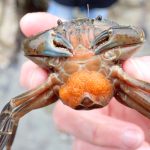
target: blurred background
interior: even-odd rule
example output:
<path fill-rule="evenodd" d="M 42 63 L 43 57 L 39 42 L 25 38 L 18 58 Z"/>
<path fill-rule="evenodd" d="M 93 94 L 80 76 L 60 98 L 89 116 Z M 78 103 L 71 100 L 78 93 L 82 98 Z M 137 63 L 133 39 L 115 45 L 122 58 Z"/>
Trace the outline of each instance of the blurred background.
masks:
<path fill-rule="evenodd" d="M 145 31 L 146 37 L 146 41 L 142 50 L 137 53 L 136 56 L 150 55 L 150 29 L 147 27 L 150 27 L 150 5 L 149 1 L 145 0 L 105 0 L 105 4 L 101 1 L 92 1 L 77 0 L 75 1 L 71 0 L 69 1 L 61 0 L 0 0 L 0 110 L 11 98 L 26 90 L 19 85 L 19 77 L 21 66 L 26 59 L 23 55 L 21 44 L 24 37 L 21 32 L 19 26 L 19 21 L 22 16 L 29 12 L 47 11 L 48 12 L 66 19 L 70 19 L 80 17 L 93 17 L 95 18 L 98 14 L 103 16 L 104 18 L 108 18 L 117 22 L 124 25 L 133 25 L 141 27 Z M 43 109 L 36 110 L 30 113 L 21 119 L 19 127 L 15 141 L 13 147 L 14 150 L 59 150 L 57 149 L 66 150 L 71 150 L 71 138 L 70 136 L 60 132 L 56 129 L 52 119 L 52 111 L 54 106 L 50 106 Z"/>

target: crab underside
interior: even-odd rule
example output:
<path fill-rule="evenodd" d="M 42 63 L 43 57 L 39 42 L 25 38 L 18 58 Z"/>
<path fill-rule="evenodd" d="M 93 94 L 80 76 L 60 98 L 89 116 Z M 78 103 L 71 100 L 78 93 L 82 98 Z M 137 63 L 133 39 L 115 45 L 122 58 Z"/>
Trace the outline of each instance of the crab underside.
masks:
<path fill-rule="evenodd" d="M 49 76 L 46 82 L 37 88 L 26 92 L 10 100 L 3 109 L 0 115 L 0 149 L 2 149 L 6 146 L 8 150 L 10 150 L 14 139 L 20 118 L 29 112 L 35 109 L 44 107 L 55 102 L 60 98 L 63 103 L 77 110 L 100 108 L 106 106 L 113 96 L 114 98 L 123 104 L 136 110 L 150 119 L 150 83 L 149 83 L 135 79 L 126 74 L 121 67 L 123 62 L 139 49 L 143 43 L 144 39 L 144 34 L 142 30 L 138 28 L 129 26 L 121 26 L 116 23 L 98 17 L 95 19 L 88 19 L 88 18 L 73 20 L 69 22 L 63 22 L 58 19 L 58 26 L 32 37 L 27 38 L 24 43 L 24 47 L 25 55 L 39 65 L 48 71 L 49 71 Z"/>

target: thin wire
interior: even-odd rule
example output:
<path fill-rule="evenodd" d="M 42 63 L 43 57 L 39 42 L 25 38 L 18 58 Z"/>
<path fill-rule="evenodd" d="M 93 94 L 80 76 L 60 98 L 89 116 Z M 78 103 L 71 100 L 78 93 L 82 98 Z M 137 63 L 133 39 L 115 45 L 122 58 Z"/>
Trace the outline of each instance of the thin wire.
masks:
<path fill-rule="evenodd" d="M 89 19 L 89 4 L 87 4 L 87 16 Z"/>

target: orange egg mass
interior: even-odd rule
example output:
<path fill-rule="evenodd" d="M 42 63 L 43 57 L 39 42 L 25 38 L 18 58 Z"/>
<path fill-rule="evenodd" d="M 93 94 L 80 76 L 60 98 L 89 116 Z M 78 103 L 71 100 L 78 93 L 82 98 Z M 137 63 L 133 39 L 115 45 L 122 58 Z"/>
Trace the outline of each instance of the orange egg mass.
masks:
<path fill-rule="evenodd" d="M 108 98 L 110 99 L 112 95 L 113 91 L 112 83 L 102 74 L 98 72 L 92 71 L 79 71 L 75 73 L 74 73 L 68 78 L 67 82 L 63 85 L 62 86 L 59 91 L 59 95 L 61 99 L 65 104 L 70 106 L 70 107 L 74 108 L 78 105 L 79 105 L 82 99 L 81 99 L 84 94 L 85 93 L 89 93 L 99 98 L 99 100 L 104 99 L 108 100 Z"/>

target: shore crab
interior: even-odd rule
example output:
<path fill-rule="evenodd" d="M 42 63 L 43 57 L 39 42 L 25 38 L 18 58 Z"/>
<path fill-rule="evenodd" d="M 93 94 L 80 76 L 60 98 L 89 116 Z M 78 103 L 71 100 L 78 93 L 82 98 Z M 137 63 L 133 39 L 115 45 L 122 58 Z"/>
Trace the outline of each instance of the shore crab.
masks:
<path fill-rule="evenodd" d="M 15 136 L 19 120 L 22 117 L 29 112 L 35 109 L 44 107 L 53 103 L 60 99 L 65 104 L 76 110 L 87 110 L 104 107 L 109 103 L 112 97 L 115 97 L 119 102 L 136 110 L 150 119 L 150 83 L 135 79 L 131 77 L 122 70 L 122 63 L 140 48 L 144 41 L 144 32 L 140 28 L 128 26 L 123 26 L 111 21 L 102 18 L 99 16 L 94 19 L 85 18 L 73 20 L 67 22 L 63 22 L 60 20 L 57 21 L 58 26 L 34 36 L 27 38 L 24 42 L 24 51 L 26 56 L 40 66 L 49 72 L 49 76 L 46 82 L 37 88 L 26 92 L 10 100 L 3 109 L 0 115 L 0 149 L 2 149 L 6 146 L 7 150 L 10 150 Z"/>

